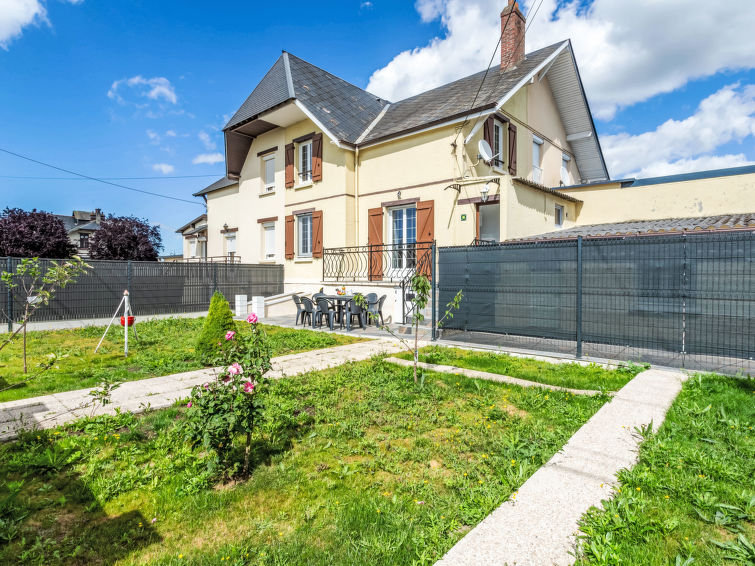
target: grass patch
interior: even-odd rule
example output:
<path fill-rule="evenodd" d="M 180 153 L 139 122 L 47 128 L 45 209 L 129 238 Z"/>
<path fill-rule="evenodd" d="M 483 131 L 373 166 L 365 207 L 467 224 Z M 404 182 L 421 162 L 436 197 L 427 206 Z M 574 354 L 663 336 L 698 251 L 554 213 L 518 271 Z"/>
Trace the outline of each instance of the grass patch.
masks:
<path fill-rule="evenodd" d="M 266 426 L 254 435 L 253 473 L 247 481 L 217 486 L 206 471 L 206 455 L 185 445 L 178 433 L 183 409 L 179 407 L 136 416 L 128 414 L 84 420 L 55 431 L 25 434 L 19 441 L 0 446 L 0 503 L 15 489 L 18 494 L 6 504 L 0 540 L 13 530 L 12 541 L 0 546 L 0 563 L 55 564 L 222 564 L 392 565 L 433 563 L 481 519 L 507 498 L 564 443 L 608 398 L 576 396 L 428 372 L 424 388 L 414 387 L 409 370 L 375 359 L 274 382 L 266 402 Z"/>
<path fill-rule="evenodd" d="M 27 345 L 30 375 L 37 369 L 36 365 L 45 360 L 49 352 L 64 356 L 57 365 L 36 379 L 0 393 L 0 402 L 26 398 L 58 392 L 93 387 L 102 379 L 109 376 L 124 381 L 130 381 L 199 369 L 203 367 L 194 351 L 195 340 L 205 322 L 203 318 L 173 318 L 139 322 L 136 326 L 139 337 L 138 343 L 130 334 L 128 359 L 123 357 L 123 330 L 120 326 L 112 327 L 98 353 L 93 353 L 104 331 L 104 327 L 89 327 L 78 329 L 28 332 Z M 263 325 L 268 335 L 275 356 L 358 342 L 361 338 L 338 334 Z M 18 339 L 0 352 L 0 389 L 8 385 L 24 381 L 22 370 L 22 342 Z M 239 323 L 237 328 L 242 332 L 250 330 L 245 323 Z"/>
<path fill-rule="evenodd" d="M 439 346 L 428 346 L 420 350 L 419 361 L 429 363 L 447 365 L 499 374 L 557 386 L 582 389 L 615 391 L 621 388 L 638 373 L 644 370 L 644 366 L 629 363 L 617 369 L 609 370 L 597 364 L 582 365 L 577 363 L 569 363 L 553 364 L 533 359 L 492 352 L 475 351 Z M 413 357 L 408 353 L 401 353 L 396 356 L 410 361 Z"/>
<path fill-rule="evenodd" d="M 755 380 L 730 378 L 712 375 L 697 375 L 687 381 L 656 435 L 648 434 L 640 449 L 640 460 L 634 468 L 620 472 L 621 491 L 604 503 L 604 510 L 591 510 L 582 519 L 582 529 L 585 534 L 580 564 L 686 565 L 691 564 L 755 564 L 755 437 L 753 433 Z"/>

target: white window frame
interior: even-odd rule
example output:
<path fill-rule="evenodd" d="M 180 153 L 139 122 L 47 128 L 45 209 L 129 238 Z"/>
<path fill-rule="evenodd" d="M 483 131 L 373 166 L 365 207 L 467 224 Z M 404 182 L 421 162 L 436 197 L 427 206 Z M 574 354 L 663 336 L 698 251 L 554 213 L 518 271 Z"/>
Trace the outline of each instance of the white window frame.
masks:
<path fill-rule="evenodd" d="M 555 204 L 554 209 L 554 219 L 556 227 L 563 227 L 566 211 L 564 205 L 559 204 Z"/>
<path fill-rule="evenodd" d="M 396 247 L 391 254 L 392 255 L 390 267 L 397 272 L 408 269 L 414 268 L 416 261 L 416 246 L 412 245 L 417 242 L 417 223 L 416 204 L 411 204 L 389 208 L 387 216 L 389 224 L 388 227 L 388 243 L 392 246 L 403 246 L 400 248 Z M 400 242 L 396 241 L 394 230 L 394 216 L 398 211 L 402 211 L 403 218 L 401 231 L 402 237 Z M 414 210 L 414 234 L 413 241 L 409 241 L 409 234 L 406 210 Z"/>
<path fill-rule="evenodd" d="M 561 182 L 562 186 L 567 186 L 571 184 L 571 180 L 568 168 L 569 161 L 572 160 L 570 156 L 562 152 L 561 173 Z"/>
<path fill-rule="evenodd" d="M 542 139 L 534 135 L 533 134 L 532 157 L 532 177 L 534 182 L 541 184 L 543 183 L 542 152 L 542 147 L 544 143 Z"/>
<path fill-rule="evenodd" d="M 312 239 L 313 235 L 312 228 L 312 213 L 301 214 L 296 216 L 296 245 L 297 257 L 304 258 L 311 258 L 312 254 L 313 244 Z M 308 232 L 308 242 L 305 242 L 304 234 Z M 308 243 L 308 249 L 303 248 L 305 243 Z"/>
<path fill-rule="evenodd" d="M 262 257 L 264 261 L 274 261 L 276 257 L 276 253 L 275 246 L 276 248 L 275 235 L 275 221 L 270 222 L 261 223 L 262 231 Z M 268 231 L 272 231 L 272 249 L 268 248 Z"/>
<path fill-rule="evenodd" d="M 198 241 L 196 238 L 193 238 L 189 239 L 189 257 L 193 258 L 197 257 L 198 245 Z"/>
<path fill-rule="evenodd" d="M 263 184 L 263 193 L 270 193 L 275 192 L 275 178 L 276 174 L 275 169 L 275 157 L 274 153 L 269 155 L 263 156 L 262 160 Z M 267 166 L 270 161 L 273 165 L 272 179 L 268 179 L 267 174 Z"/>
<path fill-rule="evenodd" d="M 506 148 L 504 142 L 504 133 L 505 131 L 503 122 L 494 119 L 493 136 L 493 146 L 492 151 L 494 156 L 493 163 L 493 168 L 498 170 L 503 171 L 505 164 L 505 156 Z M 496 150 L 497 143 L 500 147 Z"/>
<path fill-rule="evenodd" d="M 299 144 L 298 151 L 298 156 L 299 160 L 298 162 L 299 184 L 303 185 L 312 183 L 312 141 L 308 140 Z M 305 152 L 308 159 L 308 170 L 305 170 L 303 166 L 304 158 Z"/>
<path fill-rule="evenodd" d="M 237 245 L 236 236 L 236 232 L 225 234 L 226 254 L 229 257 L 235 257 L 237 250 L 236 243 Z"/>

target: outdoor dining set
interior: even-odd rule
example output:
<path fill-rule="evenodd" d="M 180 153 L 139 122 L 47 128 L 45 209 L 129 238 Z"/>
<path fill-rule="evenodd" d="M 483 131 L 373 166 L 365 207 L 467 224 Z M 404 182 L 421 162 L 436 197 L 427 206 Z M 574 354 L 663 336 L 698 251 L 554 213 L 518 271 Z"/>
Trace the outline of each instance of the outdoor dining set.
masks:
<path fill-rule="evenodd" d="M 367 325 L 379 322 L 384 325 L 382 308 L 387 295 L 379 296 L 375 293 L 369 293 L 359 298 L 354 294 L 341 294 L 329 295 L 321 292 L 313 295 L 311 299 L 304 296 L 293 295 L 293 299 L 297 309 L 295 324 L 314 326 L 322 326 L 325 322 L 332 331 L 336 324 L 350 331 L 353 325 L 358 324 L 360 328 L 365 329 Z"/>

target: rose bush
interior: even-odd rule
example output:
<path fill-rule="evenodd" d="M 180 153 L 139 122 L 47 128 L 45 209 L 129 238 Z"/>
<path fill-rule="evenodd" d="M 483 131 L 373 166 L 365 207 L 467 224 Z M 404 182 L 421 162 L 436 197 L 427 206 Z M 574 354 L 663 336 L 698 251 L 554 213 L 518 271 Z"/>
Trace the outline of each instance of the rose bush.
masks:
<path fill-rule="evenodd" d="M 245 436 L 245 441 L 242 474 L 248 474 L 252 433 L 261 415 L 263 395 L 267 385 L 266 373 L 270 368 L 271 350 L 264 331 L 258 324 L 257 315 L 250 315 L 247 319 L 252 332 L 227 332 L 213 364 L 224 368 L 212 381 L 193 387 L 187 407 L 184 430 L 187 440 L 193 444 L 198 444 L 215 455 L 213 466 L 229 475 L 236 473 L 240 464 L 234 442 L 240 436 Z"/>

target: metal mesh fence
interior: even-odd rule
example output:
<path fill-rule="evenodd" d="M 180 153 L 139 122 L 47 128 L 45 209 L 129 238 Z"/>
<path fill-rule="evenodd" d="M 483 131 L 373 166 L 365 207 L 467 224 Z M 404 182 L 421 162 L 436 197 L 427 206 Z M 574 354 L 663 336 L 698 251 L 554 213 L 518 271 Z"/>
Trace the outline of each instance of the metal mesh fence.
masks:
<path fill-rule="evenodd" d="M 136 315 L 144 315 L 199 312 L 207 309 L 212 294 L 217 288 L 232 304 L 234 295 L 269 296 L 283 292 L 283 266 L 222 263 L 196 263 L 89 260 L 92 269 L 78 278 L 76 282 L 57 292 L 53 302 L 41 308 L 34 314 L 34 321 L 75 320 L 111 317 L 125 290 L 129 290 L 133 310 Z M 0 283 L 2 322 L 17 320 L 22 312 L 25 298 L 19 289 L 9 290 Z M 0 258 L 0 269 L 14 271 L 22 258 Z M 42 269 L 46 269 L 51 260 L 41 260 Z"/>
<path fill-rule="evenodd" d="M 458 313 L 445 325 L 444 338 L 522 348 L 647 362 L 699 370 L 755 375 L 755 232 L 733 232 L 514 243 L 485 246 L 438 248 L 438 302 L 441 308 L 462 288 L 465 296 Z"/>

